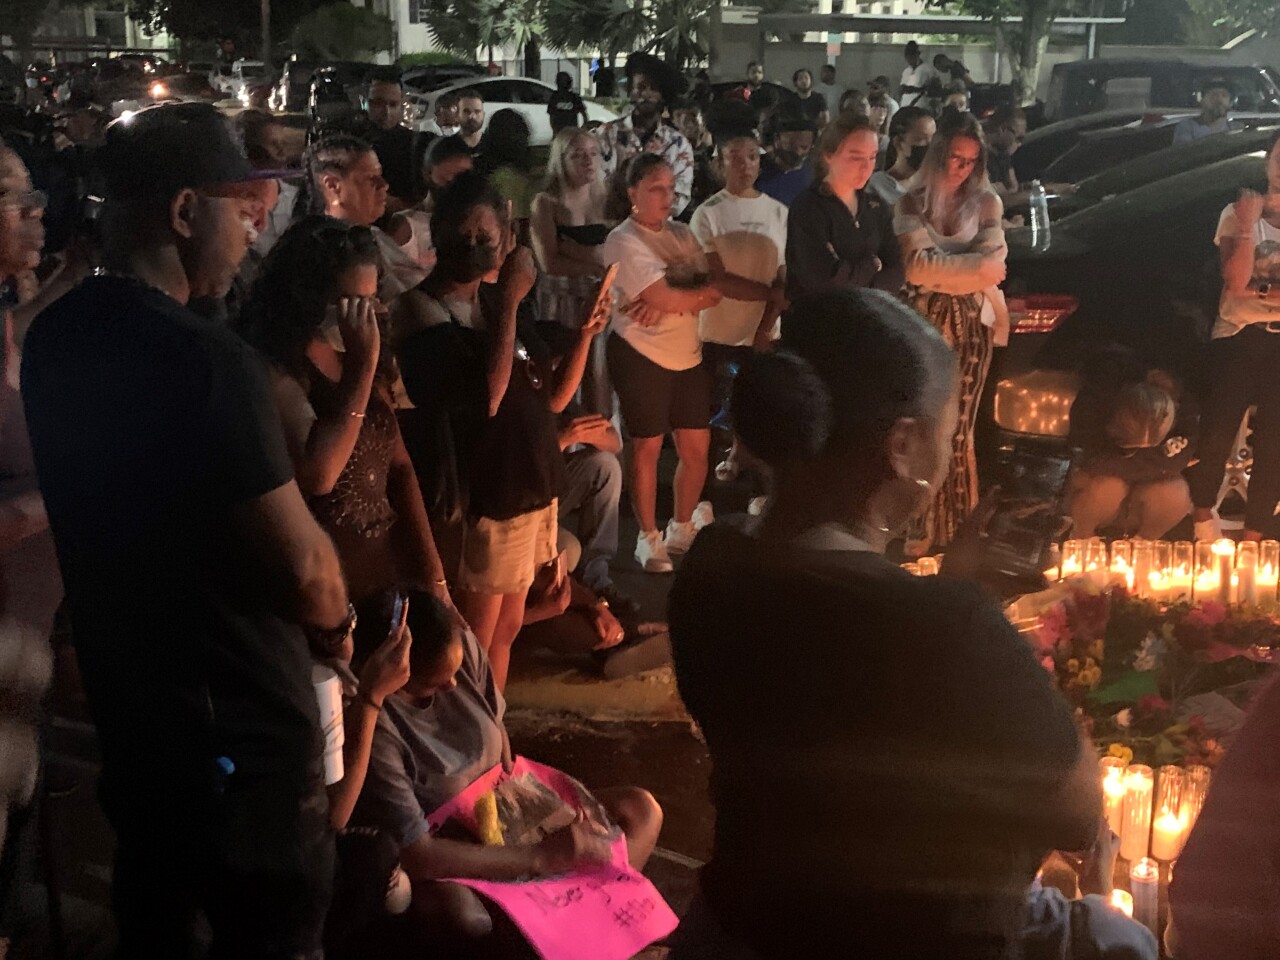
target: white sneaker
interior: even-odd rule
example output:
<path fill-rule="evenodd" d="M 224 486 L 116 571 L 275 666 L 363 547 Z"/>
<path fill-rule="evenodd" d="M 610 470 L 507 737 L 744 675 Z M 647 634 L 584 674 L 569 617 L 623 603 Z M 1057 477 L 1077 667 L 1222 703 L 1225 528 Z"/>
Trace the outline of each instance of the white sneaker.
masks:
<path fill-rule="evenodd" d="M 1223 537 L 1220 517 L 1215 510 L 1212 519 L 1203 521 L 1195 521 L 1194 526 L 1194 537 L 1195 541 L 1213 542 Z"/>
<path fill-rule="evenodd" d="M 668 573 L 673 571 L 673 565 L 661 534 L 656 530 L 645 532 L 641 531 L 638 535 L 634 557 L 645 572 L 650 573 Z"/>
<path fill-rule="evenodd" d="M 665 547 L 668 554 L 674 555 L 683 554 L 688 551 L 697 535 L 699 528 L 693 520 L 682 524 L 672 519 L 667 526 L 665 536 Z"/>
<path fill-rule="evenodd" d="M 698 503 L 692 512 L 691 517 L 691 521 L 697 530 L 699 530 L 714 523 L 714 512 L 712 504 L 708 501 L 703 501 Z"/>
<path fill-rule="evenodd" d="M 752 498 L 749 502 L 747 508 L 748 515 L 755 517 L 759 517 L 764 513 L 768 500 L 768 496 L 758 496 Z"/>

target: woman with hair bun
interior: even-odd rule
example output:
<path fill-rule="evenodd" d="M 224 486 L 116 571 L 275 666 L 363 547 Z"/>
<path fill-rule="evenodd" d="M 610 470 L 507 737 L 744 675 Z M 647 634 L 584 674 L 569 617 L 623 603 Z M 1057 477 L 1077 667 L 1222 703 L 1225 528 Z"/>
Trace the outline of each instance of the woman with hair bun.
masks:
<path fill-rule="evenodd" d="M 1080 739 L 1069 708 L 995 601 L 973 584 L 948 577 L 913 577 L 884 558 L 885 545 L 929 500 L 928 491 L 946 474 L 957 416 L 957 364 L 942 335 L 901 302 L 879 291 L 857 290 L 804 297 L 786 315 L 782 350 L 754 358 L 736 380 L 732 401 L 738 440 L 772 469 L 775 490 L 757 533 L 719 524 L 702 531 L 686 558 L 671 594 L 669 617 L 677 679 L 683 700 L 705 734 L 715 770 L 711 791 L 717 811 L 714 857 L 701 874 L 701 891 L 677 935 L 673 960 L 819 957 L 844 942 L 859 956 L 998 960 L 1008 955 L 1023 925 L 1025 892 L 1047 850 L 1086 848 L 1096 835 L 1100 806 L 1095 757 Z"/>

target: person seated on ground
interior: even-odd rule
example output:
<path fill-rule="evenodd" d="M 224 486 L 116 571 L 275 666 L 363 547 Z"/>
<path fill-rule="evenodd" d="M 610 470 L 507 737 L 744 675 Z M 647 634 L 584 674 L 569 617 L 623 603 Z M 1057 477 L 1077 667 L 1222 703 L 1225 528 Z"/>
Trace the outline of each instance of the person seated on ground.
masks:
<path fill-rule="evenodd" d="M 386 217 L 388 189 L 377 154 L 368 142 L 349 135 L 339 134 L 321 137 L 309 147 L 306 154 L 307 181 L 311 196 L 311 212 L 323 213 L 354 226 L 372 227 L 380 250 L 378 296 L 387 303 L 424 279 L 434 264 L 435 254 L 430 232 L 422 218 L 399 213 Z"/>
<path fill-rule="evenodd" d="M 1073 519 L 1073 536 L 1087 538 L 1118 523 L 1126 532 L 1148 539 L 1159 539 L 1192 512 L 1189 487 L 1182 474 L 1193 457 L 1197 420 L 1194 406 L 1173 378 L 1162 371 L 1148 371 L 1130 357 L 1112 351 L 1093 365 L 1070 411 L 1070 441 L 1082 450 L 1069 484 L 1068 513 Z"/>
<path fill-rule="evenodd" d="M 882 290 L 838 290 L 801 298 L 784 315 L 782 350 L 755 356 L 735 382 L 732 401 L 739 442 L 770 465 L 775 484 L 757 534 L 716 524 L 697 538 L 675 581 L 669 611 L 676 676 L 682 698 L 705 735 L 715 769 L 716 832 L 713 858 L 701 874 L 701 896 L 683 922 L 671 960 L 731 957 L 772 959 L 829 956 L 832 942 L 857 942 L 859 956 L 993 960 L 1008 956 L 1021 932 L 1028 886 L 1048 849 L 1085 849 L 1094 837 L 1101 804 L 1096 754 L 1080 737 L 1071 709 L 993 598 L 963 578 L 965 551 L 948 552 L 946 576 L 915 578 L 882 556 L 887 545 L 927 504 L 949 468 L 958 413 L 959 364 L 940 334 L 905 304 Z M 788 637 L 804 637 L 804 650 L 786 656 Z M 760 691 L 768 689 L 769 710 L 760 710 Z"/>
<path fill-rule="evenodd" d="M 439 242 L 439 263 L 425 282 L 402 296 L 391 314 L 403 384 L 420 420 L 408 440 L 432 515 L 450 522 L 462 540 L 456 581 L 459 606 L 491 660 L 499 689 L 505 684 L 511 646 L 523 621 L 526 597 L 538 568 L 554 561 L 563 462 L 555 420 L 576 392 L 595 336 L 603 329 L 603 321 L 581 326 L 572 351 L 556 370 L 537 333 L 528 296 L 537 277 L 531 251 L 514 243 L 505 202 L 479 173 L 462 174 L 438 196 L 431 227 Z"/>
<path fill-rule="evenodd" d="M 1110 900 L 1120 841 L 1103 817 L 1099 817 L 1097 838 L 1081 856 L 1053 852 L 1043 863 L 1041 873 L 1027 890 L 1025 918 L 1019 945 L 1023 960 L 1159 960 L 1159 949 L 1155 937 L 1146 927 L 1114 908 Z"/>
<path fill-rule="evenodd" d="M 616 823 L 626 838 L 629 864 L 642 869 L 656 845 L 662 819 L 661 808 L 648 792 L 633 787 L 595 792 L 611 824 L 582 819 L 552 833 L 536 844 L 495 846 L 432 835 L 426 819 L 496 764 L 509 767 L 513 758 L 503 720 L 506 706 L 487 657 L 477 642 L 433 595 L 409 592 L 410 676 L 404 687 L 384 700 L 375 731 L 369 772 L 352 822 L 386 832 L 399 848 L 399 862 L 412 884 L 411 918 L 421 923 L 413 935 L 419 949 L 425 937 L 439 945 L 439 956 L 466 956 L 466 950 L 502 938 L 518 950 L 522 942 L 508 920 L 467 888 L 446 882 L 446 877 L 512 881 L 563 874 L 579 867 L 609 862 L 610 854 L 606 830 Z M 384 640 L 391 604 L 387 600 L 361 618 L 356 633 L 357 655 Z M 362 629 L 366 621 L 374 627 L 370 637 Z"/>

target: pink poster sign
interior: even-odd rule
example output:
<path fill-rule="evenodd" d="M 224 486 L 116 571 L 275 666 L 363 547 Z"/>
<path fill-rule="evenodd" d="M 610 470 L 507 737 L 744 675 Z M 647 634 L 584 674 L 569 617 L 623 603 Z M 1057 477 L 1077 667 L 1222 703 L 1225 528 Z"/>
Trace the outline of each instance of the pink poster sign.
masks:
<path fill-rule="evenodd" d="M 625 840 L 619 836 L 612 844 L 612 863 L 562 876 L 521 882 L 500 882 L 463 879 L 452 880 L 488 898 L 505 911 L 544 960 L 626 960 L 676 929 L 678 919 L 651 882 L 628 864 Z M 455 815 L 469 824 L 476 798 L 507 778 L 531 774 L 576 809 L 582 804 L 573 782 L 555 769 L 518 757 L 509 773 L 497 767 L 484 774 L 459 795 L 427 818 L 434 832 Z"/>

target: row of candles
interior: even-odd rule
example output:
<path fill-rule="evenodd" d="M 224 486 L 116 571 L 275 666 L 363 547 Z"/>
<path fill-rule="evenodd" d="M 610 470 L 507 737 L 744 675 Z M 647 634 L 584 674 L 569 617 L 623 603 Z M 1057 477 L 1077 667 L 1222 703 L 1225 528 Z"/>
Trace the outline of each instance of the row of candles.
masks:
<path fill-rule="evenodd" d="M 1129 890 L 1117 889 L 1112 892 L 1112 905 L 1138 920 L 1159 936 L 1158 917 L 1160 862 L 1172 864 L 1177 858 L 1204 804 L 1210 782 L 1210 768 L 1198 765 L 1188 767 L 1162 766 L 1156 774 L 1149 766 L 1139 764 L 1127 765 L 1122 759 L 1108 756 L 1100 761 L 1105 816 L 1112 831 L 1121 838 L 1120 856 L 1130 863 Z"/>
<path fill-rule="evenodd" d="M 1083 575 L 1093 580 L 1098 586 L 1117 585 L 1126 587 L 1131 594 L 1161 602 L 1181 600 L 1214 600 L 1226 604 L 1236 603 L 1271 610 L 1277 607 L 1277 588 L 1280 581 L 1280 541 L 1271 540 L 1235 542 L 1226 538 L 1211 542 L 1116 540 L 1109 547 L 1101 537 L 1084 540 L 1068 540 L 1062 545 L 1059 567 L 1048 572 L 1050 581 Z"/>

